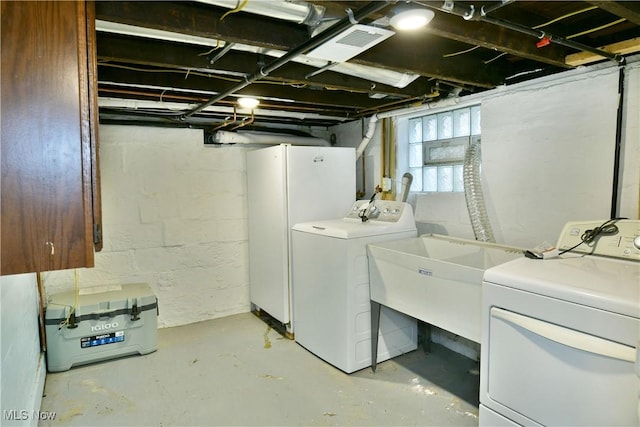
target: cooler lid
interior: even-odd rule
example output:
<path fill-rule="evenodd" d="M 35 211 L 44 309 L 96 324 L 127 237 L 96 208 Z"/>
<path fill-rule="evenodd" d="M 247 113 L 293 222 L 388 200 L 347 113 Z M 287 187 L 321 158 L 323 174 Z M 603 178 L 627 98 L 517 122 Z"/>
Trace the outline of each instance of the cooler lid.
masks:
<path fill-rule="evenodd" d="M 147 283 L 129 283 L 120 285 L 109 285 L 81 288 L 79 289 L 76 309 L 78 314 L 83 313 L 89 313 L 101 310 L 103 305 L 108 302 L 111 305 L 123 305 L 127 300 L 134 299 L 139 299 L 139 306 L 156 303 L 156 299 L 150 287 Z M 71 290 L 49 295 L 47 300 L 46 315 L 46 319 L 65 317 L 66 310 L 76 305 L 76 290 Z"/>

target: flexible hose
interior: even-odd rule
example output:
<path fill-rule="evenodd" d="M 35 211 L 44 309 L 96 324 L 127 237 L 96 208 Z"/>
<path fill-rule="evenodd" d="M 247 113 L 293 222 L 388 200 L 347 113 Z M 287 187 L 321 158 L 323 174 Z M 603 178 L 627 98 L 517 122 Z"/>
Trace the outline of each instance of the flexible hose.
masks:
<path fill-rule="evenodd" d="M 405 173 L 404 173 L 402 178 L 401 197 L 400 201 L 402 202 L 406 202 L 408 198 L 409 193 L 413 178 L 412 174 L 411 174 L 407 172 Z"/>
<path fill-rule="evenodd" d="M 480 140 L 473 142 L 467 150 L 464 161 L 463 170 L 464 189 L 466 202 L 472 226 L 476 240 L 484 242 L 495 242 L 495 238 L 489 221 L 487 211 L 485 206 L 480 177 L 481 151 Z"/>

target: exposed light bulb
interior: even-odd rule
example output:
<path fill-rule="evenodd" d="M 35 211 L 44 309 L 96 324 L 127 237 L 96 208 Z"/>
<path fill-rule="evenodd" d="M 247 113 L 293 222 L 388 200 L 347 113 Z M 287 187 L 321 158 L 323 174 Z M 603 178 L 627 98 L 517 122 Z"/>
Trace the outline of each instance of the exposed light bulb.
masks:
<path fill-rule="evenodd" d="M 412 9 L 399 12 L 390 18 L 390 24 L 398 30 L 402 30 L 404 31 L 417 29 L 426 26 L 433 18 L 435 14 L 431 9 Z"/>
<path fill-rule="evenodd" d="M 260 101 L 256 98 L 246 97 L 240 97 L 242 98 L 238 98 L 238 103 L 241 108 L 245 108 L 252 109 L 258 106 Z"/>

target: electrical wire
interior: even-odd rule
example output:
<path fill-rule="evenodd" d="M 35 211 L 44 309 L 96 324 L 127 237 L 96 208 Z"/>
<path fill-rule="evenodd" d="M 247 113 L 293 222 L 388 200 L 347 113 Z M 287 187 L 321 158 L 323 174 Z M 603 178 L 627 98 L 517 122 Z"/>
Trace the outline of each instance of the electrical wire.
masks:
<path fill-rule="evenodd" d="M 507 54 L 506 52 L 503 52 L 491 59 L 482 62 L 486 65 L 494 61 Z"/>
<path fill-rule="evenodd" d="M 125 69 L 133 71 L 145 72 L 154 73 L 174 73 L 188 76 L 189 74 L 201 76 L 203 77 L 214 78 L 227 81 L 236 82 L 242 81 L 240 79 L 223 77 L 219 74 L 199 72 L 191 70 L 167 69 L 168 68 L 160 69 L 152 69 L 137 67 L 129 66 L 107 62 L 98 62 L 98 66 Z"/>
<path fill-rule="evenodd" d="M 218 38 L 216 41 L 216 46 L 209 50 L 209 51 L 197 54 L 199 55 L 197 56 L 206 56 L 212 53 L 216 50 L 220 48 L 220 41 Z"/>
<path fill-rule="evenodd" d="M 559 255 L 569 252 L 575 249 L 579 246 L 583 244 L 587 244 L 588 245 L 594 242 L 599 236 L 604 235 L 615 235 L 618 231 L 618 227 L 614 224 L 619 220 L 625 218 L 613 218 L 605 222 L 599 226 L 592 229 L 586 230 L 581 236 L 581 241 L 577 244 L 570 248 L 559 252 Z"/>
<path fill-rule="evenodd" d="M 58 330 L 66 326 L 67 328 L 70 324 L 69 322 L 71 317 L 76 311 L 78 305 L 79 293 L 79 286 L 78 273 L 77 269 L 74 269 L 74 302 L 65 320 L 60 323 Z"/>
<path fill-rule="evenodd" d="M 237 7 L 236 8 L 229 11 L 222 15 L 222 16 L 219 20 L 219 21 L 223 21 L 228 15 L 239 12 L 240 11 L 247 5 L 248 1 L 249 0 L 241 0 L 243 1 L 239 2 Z"/>
<path fill-rule="evenodd" d="M 475 46 L 468 49 L 443 55 L 443 58 L 446 58 L 455 56 L 463 54 L 465 54 L 474 50 L 480 48 L 480 46 Z"/>
<path fill-rule="evenodd" d="M 185 70 L 164 68 L 162 69 L 152 69 L 130 66 L 108 62 L 98 62 L 99 66 L 124 69 L 134 71 L 154 73 L 173 73 L 187 76 L 190 75 L 194 75 L 237 83 L 243 80 L 238 78 L 225 77 L 219 74 L 194 71 L 190 69 L 186 71 Z M 254 82 L 254 84 L 267 84 L 281 86 L 290 86 L 295 88 L 314 87 L 303 81 L 297 81 L 285 82 L 277 80 L 264 79 Z M 337 86 L 327 85 L 317 85 L 326 90 L 344 91 L 345 89 Z M 369 92 L 368 90 L 351 88 L 347 92 L 364 94 Z"/>
<path fill-rule="evenodd" d="M 585 12 L 599 8 L 596 6 L 592 6 L 583 9 L 566 14 L 556 18 L 552 20 L 536 26 L 532 27 L 532 29 L 538 29 L 549 25 L 569 17 Z"/>

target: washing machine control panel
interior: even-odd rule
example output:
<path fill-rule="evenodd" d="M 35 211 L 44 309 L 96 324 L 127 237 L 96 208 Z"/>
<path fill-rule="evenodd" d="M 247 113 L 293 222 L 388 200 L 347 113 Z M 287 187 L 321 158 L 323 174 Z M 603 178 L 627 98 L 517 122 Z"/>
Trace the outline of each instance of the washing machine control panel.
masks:
<path fill-rule="evenodd" d="M 374 200 L 372 203 L 367 200 L 360 200 L 355 202 L 351 209 L 347 214 L 346 218 L 353 219 L 362 219 L 363 215 L 369 219 L 367 220 L 389 222 L 399 222 L 402 217 L 407 215 L 404 210 L 411 211 L 411 207 L 403 202 L 384 200 Z"/>
<path fill-rule="evenodd" d="M 612 224 L 616 227 L 609 230 L 609 233 L 603 233 L 598 236 L 590 243 L 583 243 L 573 249 L 572 252 L 613 257 L 622 259 L 640 261 L 640 220 L 618 220 Z M 582 221 L 568 222 L 562 231 L 556 247 L 561 251 L 571 248 L 579 244 L 582 240 L 583 234 L 589 230 L 593 230 L 605 223 L 605 219 L 596 221 Z"/>

